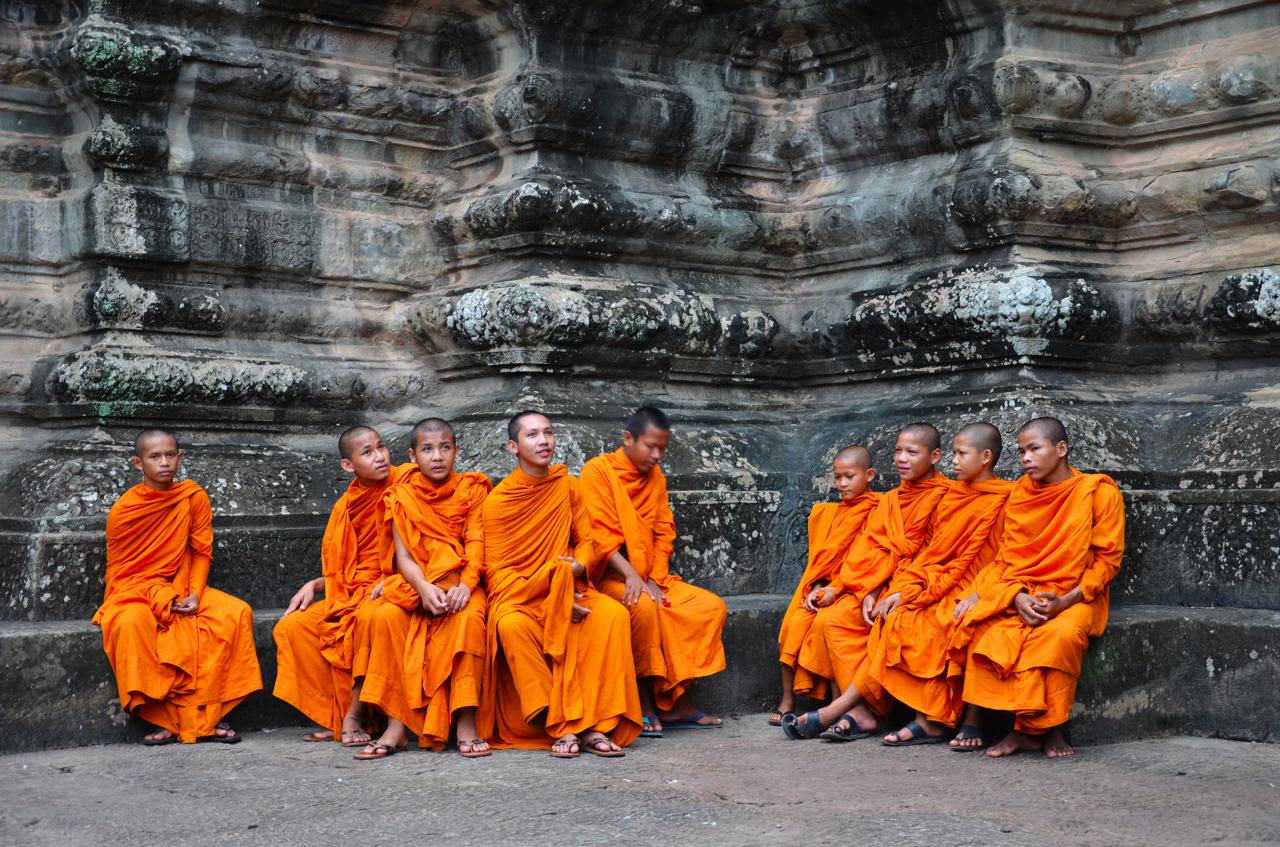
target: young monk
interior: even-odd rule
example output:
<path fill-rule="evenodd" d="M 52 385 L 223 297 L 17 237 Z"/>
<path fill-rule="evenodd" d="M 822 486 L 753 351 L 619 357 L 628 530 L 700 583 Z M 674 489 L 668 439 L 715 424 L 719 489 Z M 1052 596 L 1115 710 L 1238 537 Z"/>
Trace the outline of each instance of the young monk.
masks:
<path fill-rule="evenodd" d="M 105 599 L 92 620 L 102 629 L 104 649 L 115 675 L 122 708 L 156 727 L 142 739 L 149 746 L 205 741 L 236 743 L 243 740 L 223 718 L 245 698 L 263 688 L 253 637 L 251 609 L 246 603 L 207 585 L 212 557 L 211 504 L 205 490 L 191 480 L 174 481 L 184 457 L 174 433 L 163 429 L 148 429 L 136 436 L 131 464 L 142 473 L 142 482 L 126 491 L 109 511 L 106 530 L 107 552 Z"/>
<path fill-rule="evenodd" d="M 887 715 L 894 698 L 917 711 L 913 721 L 882 739 L 888 747 L 942 742 L 947 728 L 955 725 L 960 704 L 958 687 L 947 677 L 947 648 L 954 622 L 954 611 L 978 571 L 994 560 L 1004 506 L 1013 484 L 996 478 L 993 470 L 1003 448 L 998 430 L 990 424 L 978 423 L 965 426 L 953 439 L 953 468 L 956 478 L 937 506 L 928 544 L 911 559 L 903 560 L 871 614 L 877 620 L 869 638 L 867 658 L 854 675 L 853 685 L 818 715 L 827 721 L 843 715 L 822 737 L 843 742 L 865 736 L 870 728 L 845 712 L 863 700 L 876 715 Z"/>
<path fill-rule="evenodd" d="M 714 729 L 723 725 L 720 718 L 708 715 L 693 704 L 690 689 L 695 680 L 725 669 L 725 656 L 721 636 L 727 613 L 725 602 L 709 591 L 686 583 L 668 570 L 676 533 L 674 519 L 668 500 L 666 478 L 659 466 L 671 437 L 669 418 L 658 408 L 643 405 L 627 418 L 620 449 L 588 460 L 580 475 L 581 489 L 591 517 L 596 560 L 590 563 L 592 581 L 601 592 L 621 602 L 630 613 L 631 642 L 639 689 L 644 736 L 661 738 L 664 728 Z"/>
<path fill-rule="evenodd" d="M 356 659 L 355 612 L 361 605 L 379 593 L 393 553 L 390 529 L 385 520 L 384 498 L 390 486 L 417 469 L 411 464 L 394 467 L 379 432 L 367 426 L 352 426 L 337 439 L 342 469 L 354 477 L 347 490 L 334 505 L 321 544 L 323 576 L 305 583 L 294 596 L 274 631 L 279 666 L 273 695 L 299 709 L 322 728 L 303 737 L 308 741 L 339 740 L 346 747 L 364 747 L 372 740 L 366 729 L 367 713 L 359 698 L 360 681 L 352 671 Z M 324 591 L 324 599 L 313 603 L 316 593 Z"/>
<path fill-rule="evenodd" d="M 911 423 L 898 432 L 894 456 L 895 467 L 901 479 L 900 485 L 883 496 L 868 521 L 867 529 L 850 548 L 835 579 L 815 595 L 813 603 L 819 610 L 800 654 L 800 664 L 809 674 L 834 681 L 838 690 L 847 691 L 866 655 L 867 643 L 875 618 L 871 615 L 882 590 L 902 560 L 913 557 L 928 541 L 934 510 L 951 483 L 934 467 L 941 456 L 939 431 L 928 423 Z M 812 738 L 826 729 L 816 710 L 799 717 L 783 715 L 783 730 L 792 738 Z M 860 725 L 874 726 L 876 719 L 862 702 L 853 711 Z"/>
<path fill-rule="evenodd" d="M 1042 750 L 1052 759 L 1075 754 L 1064 734 L 1088 640 L 1103 633 L 1109 614 L 1109 585 L 1118 572 L 1124 549 L 1124 510 L 1122 496 L 1115 482 L 1104 474 L 1083 474 L 1069 464 L 1068 433 L 1060 420 L 1048 416 L 1027 421 L 1018 432 L 1018 449 L 1024 476 L 1017 481 L 1007 503 L 999 554 L 974 584 L 977 597 L 957 627 L 951 643 L 952 655 L 965 655 L 963 698 L 966 704 L 1014 713 L 1013 732 L 986 752 L 989 757 L 1003 757 L 1023 751 Z"/>
<path fill-rule="evenodd" d="M 795 710 L 796 691 L 821 699 L 826 697 L 826 680 L 814 676 L 798 664 L 798 656 L 818 611 L 815 601 L 821 591 L 831 582 L 851 545 L 864 529 L 881 495 L 868 488 L 876 476 L 870 451 L 859 445 L 850 445 L 839 451 L 833 459 L 832 476 L 841 502 L 814 504 L 808 522 L 808 563 L 782 621 L 779 638 L 782 691 L 778 707 L 770 714 L 770 725 L 780 725 L 782 716 Z"/>
<path fill-rule="evenodd" d="M 582 750 L 597 756 L 619 757 L 640 732 L 641 713 L 630 646 L 628 613 L 619 603 L 588 586 L 585 562 L 596 561 L 589 514 L 578 484 L 562 464 L 552 464 L 556 436 L 549 419 L 539 412 L 523 411 L 509 420 L 507 449 L 517 457 L 518 466 L 500 482 L 483 504 L 484 576 L 488 595 L 487 656 L 478 732 L 496 747 L 535 749 L 550 747 L 552 757 L 576 758 Z"/>
<path fill-rule="evenodd" d="M 485 655 L 485 594 L 479 583 L 484 550 L 479 508 L 493 486 L 482 472 L 454 473 L 459 448 L 450 422 L 430 417 L 414 425 L 408 456 L 418 469 L 386 494 L 386 512 L 395 548 L 395 571 L 384 580 L 381 598 L 363 607 L 356 615 L 368 618 L 368 653 L 360 699 L 387 715 L 386 732 L 354 758 L 380 760 L 406 747 L 408 730 L 418 735 L 419 746 L 442 750 L 456 719 L 458 753 L 466 759 L 490 756 L 489 744 L 477 734 L 476 723 Z"/>

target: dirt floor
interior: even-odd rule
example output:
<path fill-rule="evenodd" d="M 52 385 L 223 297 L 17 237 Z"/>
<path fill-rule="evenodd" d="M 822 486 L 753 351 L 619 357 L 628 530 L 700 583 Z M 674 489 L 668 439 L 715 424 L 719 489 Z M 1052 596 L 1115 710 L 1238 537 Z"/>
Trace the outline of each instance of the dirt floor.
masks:
<path fill-rule="evenodd" d="M 757 844 L 928 845 L 1243 845 L 1280 843 L 1280 746 L 1182 737 L 1082 748 L 1075 759 L 1051 762 L 1030 753 L 999 762 L 934 746 L 890 750 L 872 739 L 841 745 L 820 741 L 790 742 L 761 715 L 733 717 L 722 730 L 669 732 L 666 738 L 636 742 L 624 759 L 553 760 L 543 752 L 501 751 L 489 759 L 464 760 L 452 753 L 407 752 L 380 762 L 358 762 L 336 744 L 303 744 L 300 729 L 249 734 L 240 745 L 104 746 L 0 757 L 0 845 L 362 845 L 444 842 L 460 845 L 753 845 Z"/>

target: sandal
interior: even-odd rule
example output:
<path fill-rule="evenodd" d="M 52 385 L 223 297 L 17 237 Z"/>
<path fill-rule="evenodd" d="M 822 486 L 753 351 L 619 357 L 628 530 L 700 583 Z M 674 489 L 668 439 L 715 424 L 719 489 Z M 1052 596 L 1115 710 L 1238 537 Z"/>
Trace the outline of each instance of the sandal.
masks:
<path fill-rule="evenodd" d="M 685 718 L 674 721 L 669 721 L 664 724 L 664 729 L 698 729 L 702 730 L 711 729 L 720 729 L 723 725 L 723 719 L 715 718 L 719 723 L 703 723 L 699 722 L 704 718 L 709 716 L 703 711 L 698 711 Z"/>
<path fill-rule="evenodd" d="M 329 742 L 334 741 L 334 735 L 331 730 L 323 729 L 317 729 L 303 736 L 303 741 L 312 743 Z"/>
<path fill-rule="evenodd" d="M 897 747 L 942 743 L 945 739 L 945 733 L 929 736 L 916 720 L 912 720 L 902 728 L 890 734 L 899 739 L 891 742 L 887 738 L 881 741 L 884 746 Z M 903 732 L 911 732 L 912 738 L 901 740 Z"/>
<path fill-rule="evenodd" d="M 793 713 L 789 713 L 783 716 L 782 723 L 782 728 L 787 737 L 796 740 L 812 739 L 824 731 L 827 727 L 822 725 L 818 711 L 811 711 L 803 715 L 805 722 L 802 727 L 799 718 Z"/>
<path fill-rule="evenodd" d="M 179 742 L 177 735 L 165 729 L 161 728 L 145 735 L 141 742 L 145 746 L 163 746 Z M 153 738 L 151 737 L 161 732 L 168 733 L 167 736 L 160 738 Z"/>
<path fill-rule="evenodd" d="M 407 743 L 399 745 L 393 745 L 379 741 L 377 742 L 371 742 L 365 745 L 366 749 L 352 755 L 354 759 L 363 761 L 384 759 L 404 750 L 407 748 Z M 374 748 L 369 751 L 370 747 Z"/>
<path fill-rule="evenodd" d="M 476 750 L 476 745 L 483 744 L 487 744 L 487 740 L 478 739 L 460 740 L 457 743 L 459 755 L 464 758 L 478 758 L 487 757 L 492 754 L 492 747 L 487 747 L 483 750 Z M 470 748 L 465 752 L 461 749 L 464 744 Z"/>
<path fill-rule="evenodd" d="M 355 738 L 356 734 L 363 733 L 369 735 L 362 730 L 342 730 L 339 736 L 341 745 L 346 748 L 365 747 L 373 743 L 373 739 L 371 736 L 362 741 Z"/>
<path fill-rule="evenodd" d="M 836 742 L 848 742 L 862 739 L 870 736 L 873 732 L 861 730 L 858 726 L 852 714 L 846 713 L 828 728 L 820 733 L 819 737 L 825 740 Z M 847 728 L 842 728 L 843 724 L 847 724 Z"/>
<path fill-rule="evenodd" d="M 767 720 L 770 726 L 780 727 L 785 714 L 776 708 L 769 713 Z"/>
<path fill-rule="evenodd" d="M 959 740 L 963 741 L 976 739 L 979 743 L 977 745 L 964 747 L 950 746 L 950 748 L 953 752 L 964 753 L 972 752 L 983 749 L 988 745 L 988 741 L 980 726 L 969 724 L 964 724 L 952 740 Z"/>
<path fill-rule="evenodd" d="M 654 728 L 658 718 L 654 715 L 647 715 L 642 717 L 642 730 L 639 736 L 649 738 L 660 738 L 664 737 L 663 730 Z"/>
<path fill-rule="evenodd" d="M 550 750 L 550 756 L 555 758 L 570 759 L 579 757 L 582 745 L 576 735 L 569 733 L 557 740 Z M 578 750 L 569 750 L 557 751 L 554 746 L 559 744 L 563 744 L 566 748 L 576 746 Z M 566 740 L 572 737 L 572 740 Z"/>
<path fill-rule="evenodd" d="M 215 727 L 215 734 L 199 738 L 199 742 L 230 744 L 235 744 L 239 743 L 244 739 L 226 722 L 219 722 Z M 228 734 L 218 735 L 216 730 L 220 730 Z"/>
<path fill-rule="evenodd" d="M 625 757 L 625 752 L 603 733 L 599 733 L 593 738 L 583 740 L 579 745 L 581 750 L 593 755 L 606 758 Z M 609 745 L 606 749 L 602 750 L 597 745 Z"/>

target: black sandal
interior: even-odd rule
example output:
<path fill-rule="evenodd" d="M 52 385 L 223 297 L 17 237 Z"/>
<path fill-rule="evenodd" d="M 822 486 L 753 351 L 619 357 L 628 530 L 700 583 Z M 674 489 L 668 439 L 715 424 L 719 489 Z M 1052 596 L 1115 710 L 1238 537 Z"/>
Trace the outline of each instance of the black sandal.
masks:
<path fill-rule="evenodd" d="M 864 731 L 859 728 L 852 714 L 846 713 L 829 728 L 820 733 L 819 737 L 825 740 L 836 742 L 849 742 L 869 737 L 873 733 L 869 731 Z M 840 725 L 847 722 L 848 729 L 842 729 Z"/>

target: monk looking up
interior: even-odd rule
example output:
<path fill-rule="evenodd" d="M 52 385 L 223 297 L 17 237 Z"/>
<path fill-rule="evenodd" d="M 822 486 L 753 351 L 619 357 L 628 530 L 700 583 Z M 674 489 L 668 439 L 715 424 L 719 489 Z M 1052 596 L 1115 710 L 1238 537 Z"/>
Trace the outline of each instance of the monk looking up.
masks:
<path fill-rule="evenodd" d="M 485 656 L 485 594 L 479 583 L 484 550 L 479 508 L 493 486 L 482 472 L 454 473 L 459 448 L 450 422 L 430 417 L 414 425 L 408 456 L 418 469 L 386 494 L 386 520 L 390 523 L 395 552 L 395 572 L 385 578 L 381 597 L 356 613 L 371 619 L 364 628 L 369 642 L 361 700 L 387 715 L 387 728 L 379 739 L 354 756 L 359 759 L 384 758 L 407 746 L 407 730 L 417 734 L 420 746 L 442 749 L 456 720 L 458 753 L 466 758 L 490 756 L 489 743 L 478 736 L 476 724 Z"/>
<path fill-rule="evenodd" d="M 582 750 L 598 756 L 617 757 L 640 732 L 641 714 L 630 645 L 628 613 L 619 603 L 589 587 L 585 563 L 596 561 L 590 518 L 578 483 L 561 464 L 552 465 L 556 437 L 550 421 L 540 412 L 524 411 L 509 420 L 507 449 L 517 457 L 518 466 L 498 484 L 482 506 L 486 590 L 488 594 L 487 657 L 478 733 L 498 747 L 550 748 L 554 758 L 575 758 Z"/>
<path fill-rule="evenodd" d="M 591 565 L 591 579 L 603 593 L 622 603 L 630 613 L 631 640 L 643 717 L 643 735 L 660 738 L 664 728 L 718 728 L 722 719 L 707 715 L 693 705 L 690 690 L 694 680 L 724 670 L 725 657 L 721 636 L 727 613 L 725 602 L 711 592 L 687 583 L 668 571 L 676 533 L 665 477 L 659 465 L 670 441 L 671 426 L 664 412 L 647 405 L 636 410 L 626 421 L 621 448 L 586 462 L 580 475 L 581 489 L 591 517 L 596 559 Z"/>
<path fill-rule="evenodd" d="M 307 741 L 330 741 L 337 736 L 345 747 L 363 747 L 371 740 L 366 728 L 366 710 L 359 700 L 360 679 L 352 672 L 356 660 L 354 612 L 366 601 L 378 595 L 393 554 L 390 530 L 384 519 L 384 497 L 390 485 L 417 470 L 413 465 L 391 466 L 389 453 L 377 431 L 367 426 L 355 426 L 342 433 L 338 439 L 341 467 L 355 478 L 334 505 L 321 542 L 322 576 L 302 585 L 273 631 L 279 660 L 274 696 L 294 706 L 323 728 L 304 736 Z M 324 600 L 313 602 L 315 594 L 324 591 Z"/>
<path fill-rule="evenodd" d="M 1068 433 L 1059 419 L 1044 416 L 1027 422 L 1018 432 L 1018 450 L 1024 474 L 1015 485 L 1006 507 L 999 554 L 973 585 L 978 597 L 961 620 L 951 642 L 952 654 L 965 654 L 963 698 L 967 704 L 1014 713 L 1013 732 L 986 752 L 989 757 L 1001 757 L 1027 750 L 1043 750 L 1050 759 L 1074 755 L 1063 730 L 1069 716 L 1088 639 L 1104 632 L 1109 610 L 1109 585 L 1120 568 L 1124 547 L 1124 511 L 1122 495 L 1112 478 L 1102 474 L 1084 474 L 1069 465 Z"/>
<path fill-rule="evenodd" d="M 881 495 L 868 488 L 876 476 L 870 452 L 860 445 L 851 445 L 839 451 L 832 462 L 832 474 L 840 502 L 814 504 L 808 520 L 808 563 L 782 621 L 779 638 L 782 691 L 778 707 L 770 716 L 771 725 L 780 725 L 782 716 L 795 710 L 796 692 L 821 699 L 826 697 L 826 681 L 814 676 L 798 665 L 798 656 L 818 611 L 814 601 L 820 591 L 830 583 L 850 547 L 863 530 Z"/>
<path fill-rule="evenodd" d="M 928 423 L 912 423 L 898 433 L 893 460 L 901 481 L 899 486 L 881 497 L 864 533 L 850 547 L 834 580 L 815 595 L 813 603 L 819 610 L 798 659 L 801 667 L 813 676 L 834 680 L 838 691 L 847 691 L 866 655 L 867 641 L 876 618 L 873 613 L 881 592 L 901 562 L 915 555 L 928 541 L 935 508 L 951 483 L 934 468 L 941 456 L 939 431 Z M 790 720 L 784 715 L 783 728 L 791 738 L 811 738 L 826 729 L 816 710 Z M 864 730 L 876 725 L 876 718 L 862 702 L 851 712 Z"/>
<path fill-rule="evenodd" d="M 126 491 L 112 507 L 107 518 L 107 558 L 104 601 L 92 620 L 102 629 L 104 649 L 115 675 L 122 708 L 157 728 L 142 739 L 149 746 L 205 740 L 234 744 L 242 739 L 222 718 L 245 698 L 263 688 L 253 637 L 251 608 L 243 601 L 207 586 L 212 557 L 211 505 L 207 492 L 192 480 L 174 481 L 184 459 L 175 435 L 167 430 L 149 429 L 136 436 L 131 464 L 144 475 L 142 482 Z"/>
<path fill-rule="evenodd" d="M 928 544 L 912 558 L 903 560 L 871 614 L 876 620 L 868 644 L 868 657 L 855 674 L 852 688 L 820 714 L 821 718 L 845 715 L 822 737 L 842 741 L 859 737 L 867 730 L 855 726 L 855 717 L 844 713 L 861 697 L 875 714 L 887 715 L 894 699 L 916 710 L 915 720 L 884 738 L 884 745 L 895 746 L 942 742 L 946 727 L 955 726 L 960 704 L 958 685 L 947 677 L 947 647 L 953 627 L 955 609 L 977 573 L 995 558 L 1004 505 L 1013 484 L 996 478 L 993 470 L 1002 450 L 999 431 L 990 424 L 978 423 L 966 426 L 954 437 L 952 464 L 956 480 L 938 504 Z"/>

